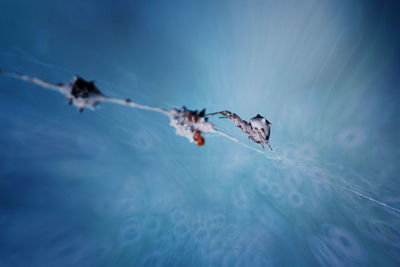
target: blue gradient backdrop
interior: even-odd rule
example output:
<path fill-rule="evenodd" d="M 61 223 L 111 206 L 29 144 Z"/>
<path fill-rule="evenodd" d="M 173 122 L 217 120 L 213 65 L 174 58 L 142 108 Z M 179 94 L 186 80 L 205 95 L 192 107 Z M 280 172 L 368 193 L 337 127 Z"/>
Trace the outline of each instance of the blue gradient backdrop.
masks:
<path fill-rule="evenodd" d="M 392 208 L 400 209 L 399 155 L 400 133 L 399 111 L 400 57 L 399 10 L 395 1 L 98 1 L 91 0 L 5 1 L 0 3 L 0 68 L 35 76 L 53 82 L 67 82 L 76 74 L 94 80 L 106 95 L 123 98 L 129 97 L 135 102 L 169 109 L 175 107 L 206 108 L 210 112 L 228 109 L 247 119 L 259 113 L 272 122 L 272 160 L 221 137 L 208 135 L 205 147 L 197 147 L 176 135 L 164 115 L 104 103 L 94 112 L 89 111 L 79 114 L 57 93 L 0 75 L 0 266 L 353 266 L 395 266 L 400 264 L 400 213 Z M 231 122 L 211 118 L 219 128 L 253 146 Z"/>

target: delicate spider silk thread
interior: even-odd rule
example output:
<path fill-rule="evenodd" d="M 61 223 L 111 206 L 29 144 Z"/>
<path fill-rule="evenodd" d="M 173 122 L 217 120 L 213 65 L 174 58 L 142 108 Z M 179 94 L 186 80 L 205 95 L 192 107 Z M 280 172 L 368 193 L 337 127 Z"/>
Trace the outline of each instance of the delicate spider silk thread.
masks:
<path fill-rule="evenodd" d="M 293 167 L 299 167 L 298 164 L 302 164 L 302 162 L 298 160 L 294 160 L 287 158 L 287 156 L 281 153 L 267 154 L 263 151 L 246 144 L 231 136 L 219 130 L 214 129 L 209 132 L 218 134 L 237 143 L 246 148 L 256 152 L 270 159 L 275 160 L 281 160 L 286 163 Z M 0 70 L 0 75 L 2 74 L 7 76 L 26 81 L 31 82 L 42 87 L 47 88 L 58 91 L 65 95 L 69 94 L 68 88 L 68 84 L 64 85 L 57 85 L 46 82 L 37 78 L 27 76 L 14 73 L 11 73 Z M 138 104 L 127 100 L 112 98 L 104 96 L 100 96 L 98 99 L 102 102 L 107 102 L 127 106 L 134 108 L 151 111 L 157 112 L 166 115 L 171 118 L 172 115 L 170 111 L 161 108 Z M 340 187 L 347 191 L 359 196 L 372 202 L 380 206 L 400 213 L 400 209 L 395 208 L 387 204 L 376 199 L 363 194 L 360 192 L 348 187 L 342 185 Z M 333 175 L 329 175 L 329 177 L 336 178 L 341 178 L 348 186 L 352 187 L 353 185 L 350 183 L 346 182 L 344 178 L 339 176 Z M 330 184 L 334 186 L 340 186 L 335 184 L 334 184 L 329 181 Z M 217 113 L 211 113 L 206 115 L 212 115 Z"/>

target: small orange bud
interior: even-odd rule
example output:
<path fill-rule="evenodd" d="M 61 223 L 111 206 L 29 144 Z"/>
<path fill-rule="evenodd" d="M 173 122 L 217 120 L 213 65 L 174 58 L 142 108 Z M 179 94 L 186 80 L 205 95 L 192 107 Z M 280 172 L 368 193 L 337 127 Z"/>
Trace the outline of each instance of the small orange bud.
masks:
<path fill-rule="evenodd" d="M 198 130 L 195 131 L 193 136 L 194 140 L 198 146 L 203 146 L 205 142 L 204 138 L 203 138 Z"/>

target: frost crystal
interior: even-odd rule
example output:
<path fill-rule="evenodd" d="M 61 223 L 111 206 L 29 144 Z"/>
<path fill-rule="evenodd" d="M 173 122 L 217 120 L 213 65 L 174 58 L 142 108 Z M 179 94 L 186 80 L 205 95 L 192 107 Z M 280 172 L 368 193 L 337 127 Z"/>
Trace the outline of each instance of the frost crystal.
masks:
<path fill-rule="evenodd" d="M 75 75 L 73 82 L 65 85 L 66 89 L 68 88 L 71 90 L 65 90 L 64 93 L 67 99 L 67 103 L 74 104 L 81 113 L 85 107 L 92 109 L 103 100 L 104 97 L 100 91 L 98 90 L 93 81 L 89 82 Z"/>
<path fill-rule="evenodd" d="M 209 132 L 214 132 L 213 124 L 209 123 L 204 116 L 205 110 L 200 111 L 202 112 L 195 111 L 191 111 L 184 107 L 180 109 L 172 109 L 170 112 L 170 125 L 176 128 L 176 133 L 189 139 L 190 142 L 196 142 L 200 146 L 204 144 L 204 140 L 200 133 Z"/>

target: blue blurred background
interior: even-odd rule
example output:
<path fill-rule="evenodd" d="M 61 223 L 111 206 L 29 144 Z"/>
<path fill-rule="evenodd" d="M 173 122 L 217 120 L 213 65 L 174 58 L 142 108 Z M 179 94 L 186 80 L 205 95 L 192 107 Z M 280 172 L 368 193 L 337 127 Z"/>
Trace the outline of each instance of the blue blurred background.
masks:
<path fill-rule="evenodd" d="M 61 94 L 0 75 L 0 266 L 372 266 L 395 266 L 400 264 L 400 211 L 399 152 L 400 18 L 396 1 L 148 1 L 43 0 L 39 1 L 0 0 L 0 69 L 32 75 L 53 83 L 70 81 L 75 74 L 95 81 L 105 95 L 122 98 L 129 97 L 135 102 L 169 109 L 185 105 L 193 110 L 206 107 L 209 112 L 229 109 L 247 120 L 259 112 L 272 122 L 271 144 L 275 150 L 267 158 L 220 136 L 207 135 L 205 147 L 198 147 L 176 134 L 164 115 L 104 103 L 94 112 L 86 111 L 81 114 L 66 104 Z M 255 147 L 231 122 L 211 118 L 218 128 Z"/>

